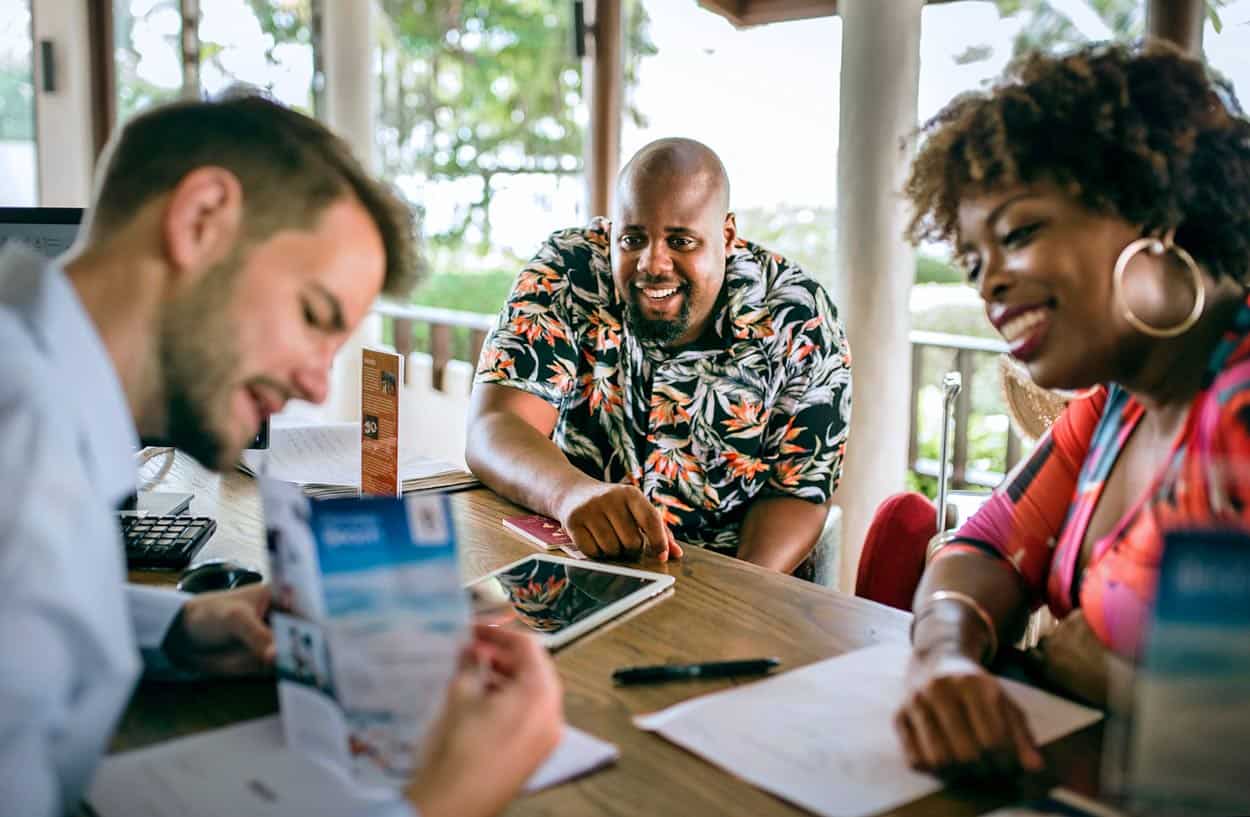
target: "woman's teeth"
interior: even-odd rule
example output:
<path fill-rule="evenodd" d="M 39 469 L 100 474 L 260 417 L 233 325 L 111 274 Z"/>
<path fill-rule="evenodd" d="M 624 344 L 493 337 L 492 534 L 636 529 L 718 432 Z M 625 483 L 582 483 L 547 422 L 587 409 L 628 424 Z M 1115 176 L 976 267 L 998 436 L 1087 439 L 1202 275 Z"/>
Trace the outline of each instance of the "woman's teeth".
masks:
<path fill-rule="evenodd" d="M 1005 340 L 1010 343 L 1025 336 L 1046 319 L 1045 309 L 1039 308 L 1017 316 L 1005 324 L 1000 331 Z"/>

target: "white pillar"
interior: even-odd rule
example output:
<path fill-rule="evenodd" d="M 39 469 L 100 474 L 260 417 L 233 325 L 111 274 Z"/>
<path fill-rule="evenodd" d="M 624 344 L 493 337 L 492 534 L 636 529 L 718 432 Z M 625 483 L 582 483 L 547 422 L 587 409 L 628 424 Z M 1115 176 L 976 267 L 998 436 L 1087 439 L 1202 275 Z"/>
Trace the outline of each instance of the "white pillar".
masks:
<path fill-rule="evenodd" d="M 38 200 L 41 206 L 85 207 L 90 199 L 94 158 L 92 119 L 87 3 L 70 3 L 59 0 L 33 0 L 32 11 L 35 73 Z M 47 91 L 40 43 L 51 42 L 53 90 Z"/>
<path fill-rule="evenodd" d="M 841 589 L 852 590 L 863 540 L 875 508 L 886 496 L 904 487 L 910 413 L 909 291 L 914 279 L 914 254 L 902 237 L 907 213 L 900 193 L 912 152 L 911 138 L 916 126 L 922 0 L 839 0 L 838 8 L 842 21 L 841 83 L 839 120 L 836 301 L 847 330 L 853 358 L 853 410 L 847 454 L 837 500 L 844 512 Z"/>
<path fill-rule="evenodd" d="M 370 170 L 374 165 L 374 105 L 373 56 L 374 0 L 322 0 L 321 46 L 325 78 L 325 105 L 324 118 L 327 125 L 347 142 L 363 165 Z M 347 421 L 360 419 L 360 374 L 361 346 L 376 344 L 380 338 L 380 321 L 369 319 L 364 322 L 344 345 L 336 357 L 331 373 L 330 392 L 326 407 L 327 419 Z"/>

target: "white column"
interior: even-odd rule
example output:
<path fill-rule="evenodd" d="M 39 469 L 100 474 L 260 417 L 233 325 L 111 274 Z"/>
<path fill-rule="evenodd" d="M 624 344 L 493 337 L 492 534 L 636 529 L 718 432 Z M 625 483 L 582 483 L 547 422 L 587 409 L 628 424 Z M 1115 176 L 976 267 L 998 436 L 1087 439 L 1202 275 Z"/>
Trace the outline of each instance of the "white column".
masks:
<path fill-rule="evenodd" d="M 322 0 L 321 50 L 325 76 L 325 123 L 346 141 L 364 166 L 372 170 L 374 161 L 374 117 L 373 44 L 374 0 Z M 380 341 L 380 321 L 371 318 L 363 322 L 337 355 L 331 373 L 330 392 L 326 407 L 326 419 L 347 421 L 360 419 L 360 363 L 362 346 L 374 345 Z"/>
<path fill-rule="evenodd" d="M 63 0 L 32 0 L 34 47 L 38 199 L 41 206 L 85 207 L 88 203 L 91 190 L 94 153 L 92 121 L 87 3 L 70 3 Z M 52 43 L 54 89 L 46 92 L 41 44 L 44 40 Z"/>
<path fill-rule="evenodd" d="M 847 330 L 853 358 L 853 412 L 846 460 L 837 500 L 844 512 L 841 583 L 844 591 L 853 589 L 862 542 L 875 508 L 888 495 L 904 488 L 910 414 L 909 291 L 914 279 L 914 254 L 902 238 L 907 213 L 900 193 L 912 151 L 911 137 L 916 127 L 922 0 L 839 0 L 838 9 L 842 19 L 842 37 L 838 161 L 837 270 L 836 299 Z"/>

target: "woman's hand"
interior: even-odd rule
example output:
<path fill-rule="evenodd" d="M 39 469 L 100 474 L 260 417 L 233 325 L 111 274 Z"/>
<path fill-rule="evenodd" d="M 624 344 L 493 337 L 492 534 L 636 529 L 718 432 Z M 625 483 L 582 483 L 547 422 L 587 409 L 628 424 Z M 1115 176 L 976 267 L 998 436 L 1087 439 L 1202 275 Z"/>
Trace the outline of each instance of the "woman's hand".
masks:
<path fill-rule="evenodd" d="M 895 726 L 909 764 L 915 769 L 952 777 L 999 775 L 1023 770 L 1033 772 L 1041 770 L 1045 763 L 1032 737 L 1022 710 L 1008 697 L 999 681 L 975 661 L 953 650 L 935 649 L 924 653 L 914 652 L 907 670 L 907 695 L 895 718 Z"/>

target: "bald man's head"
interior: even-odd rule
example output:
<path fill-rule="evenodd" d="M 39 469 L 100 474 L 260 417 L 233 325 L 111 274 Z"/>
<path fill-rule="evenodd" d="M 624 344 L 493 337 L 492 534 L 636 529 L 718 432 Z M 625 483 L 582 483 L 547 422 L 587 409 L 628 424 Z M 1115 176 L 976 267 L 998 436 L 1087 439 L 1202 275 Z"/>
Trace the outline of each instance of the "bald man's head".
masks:
<path fill-rule="evenodd" d="M 724 281 L 726 259 L 736 237 L 736 224 L 728 210 L 729 184 L 723 165 L 713 151 L 693 139 L 664 139 L 647 145 L 628 162 L 618 178 L 616 210 L 612 228 L 612 267 L 615 286 L 626 307 L 626 320 L 633 331 L 639 336 L 671 347 L 694 343 L 708 327 Z"/>
<path fill-rule="evenodd" d="M 716 207 L 721 218 L 729 212 L 730 185 L 724 166 L 717 154 L 701 142 L 686 138 L 666 138 L 651 142 L 638 151 L 627 163 L 618 176 L 617 187 L 618 202 L 639 192 L 639 187 L 654 184 L 661 180 L 701 188 L 718 203 Z"/>

